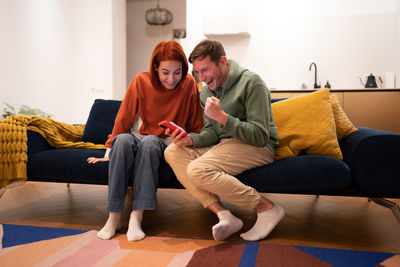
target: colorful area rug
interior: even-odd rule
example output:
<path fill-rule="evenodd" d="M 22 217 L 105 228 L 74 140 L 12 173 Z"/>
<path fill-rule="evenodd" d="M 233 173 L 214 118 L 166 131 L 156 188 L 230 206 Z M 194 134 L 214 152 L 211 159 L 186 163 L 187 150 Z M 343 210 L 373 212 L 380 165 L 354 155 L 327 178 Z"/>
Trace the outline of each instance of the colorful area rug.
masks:
<path fill-rule="evenodd" d="M 144 266 L 148 267 L 155 266 L 219 266 L 238 266 L 242 267 L 253 266 L 334 266 L 400 266 L 400 254 L 347 250 L 259 243 L 255 242 L 223 242 L 211 240 L 147 236 L 144 240 L 137 242 L 128 242 L 125 235 L 117 235 L 114 239 L 106 241 L 96 238 L 97 231 L 91 231 L 55 228 L 0 224 L 0 266 L 76 266 Z"/>

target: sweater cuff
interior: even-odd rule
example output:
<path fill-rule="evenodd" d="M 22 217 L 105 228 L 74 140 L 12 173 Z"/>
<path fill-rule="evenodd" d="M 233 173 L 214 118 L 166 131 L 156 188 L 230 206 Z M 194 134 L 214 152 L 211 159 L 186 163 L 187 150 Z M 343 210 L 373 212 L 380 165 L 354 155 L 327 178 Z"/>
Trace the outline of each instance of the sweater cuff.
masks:
<path fill-rule="evenodd" d="M 225 126 L 222 127 L 222 130 L 227 133 L 231 133 L 232 131 L 235 127 L 235 120 L 232 116 L 228 114 L 228 115 Z"/>
<path fill-rule="evenodd" d="M 194 133 L 191 133 L 189 134 L 192 139 L 193 143 L 192 147 L 196 147 L 196 143 L 198 143 L 198 134 Z"/>
<path fill-rule="evenodd" d="M 107 148 L 105 153 L 104 158 L 109 158 L 109 154 L 111 150 L 111 148 Z"/>

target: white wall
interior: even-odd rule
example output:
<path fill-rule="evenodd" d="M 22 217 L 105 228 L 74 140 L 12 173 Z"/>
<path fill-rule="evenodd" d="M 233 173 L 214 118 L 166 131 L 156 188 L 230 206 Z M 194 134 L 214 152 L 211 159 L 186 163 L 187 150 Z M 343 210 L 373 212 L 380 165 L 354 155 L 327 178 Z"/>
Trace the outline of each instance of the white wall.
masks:
<path fill-rule="evenodd" d="M 73 51 L 74 46 L 73 39 L 73 33 L 74 29 L 71 18 L 74 12 L 74 6 L 65 1 L 45 1 L 1 0 L 0 5 L 0 39 L 0 81 L 1 107 L 4 101 L 17 108 L 24 104 L 60 116 L 59 107 L 70 110 L 73 102 L 64 100 L 71 99 L 70 94 L 74 94 L 73 89 L 73 82 L 71 78 L 74 74 L 73 69 L 74 64 Z"/>
<path fill-rule="evenodd" d="M 248 0 L 244 12 L 247 16 L 243 21 L 251 37 L 239 36 L 218 36 L 213 38 L 222 42 L 225 47 L 229 58 L 235 59 L 244 66 L 260 74 L 266 81 L 269 86 L 281 89 L 299 89 L 304 82 L 309 89 L 313 87 L 314 72 L 309 70 L 310 62 L 315 62 L 318 67 L 318 80 L 324 85 L 328 79 L 333 88 L 362 88 L 358 78 L 361 74 L 372 73 L 384 77 L 385 72 L 396 71 L 399 67 L 398 57 L 400 44 L 399 39 L 396 35 L 399 27 L 398 12 L 398 0 L 381 1 L 377 0 L 305 0 L 301 1 L 289 0 L 284 1 L 260 0 Z M 240 8 L 242 2 L 238 0 L 218 0 L 222 6 L 230 6 L 230 12 L 224 12 L 222 8 L 208 8 L 215 2 L 211 0 L 204 0 L 200 3 L 194 0 L 187 0 L 187 29 L 188 37 L 185 43 L 185 50 L 188 54 L 198 42 L 205 38 L 203 29 L 205 19 L 216 18 L 215 25 L 219 32 L 225 27 L 231 31 L 226 25 L 231 25 Z"/>
<path fill-rule="evenodd" d="M 126 0 L 113 0 L 112 3 L 112 26 L 113 66 L 113 99 L 118 99 L 122 100 L 125 94 L 126 89 L 128 84 L 127 77 L 127 35 L 126 28 L 127 30 L 126 13 Z"/>
<path fill-rule="evenodd" d="M 122 73 L 126 73 L 126 64 L 120 60 L 115 60 L 114 52 L 115 43 L 112 38 L 117 38 L 113 32 L 113 24 L 118 22 L 117 15 L 112 12 L 119 9 L 123 20 L 125 13 L 125 0 L 0 0 L 0 64 L 0 108 L 5 101 L 18 109 L 23 105 L 27 105 L 33 108 L 38 108 L 54 115 L 56 120 L 71 123 L 85 123 L 91 106 L 95 98 L 111 98 L 120 91 L 124 91 L 126 86 L 126 74 L 116 78 L 112 69 L 119 68 Z M 121 36 L 125 37 L 125 30 Z"/>
<path fill-rule="evenodd" d="M 400 0 L 397 0 L 397 28 L 396 34 L 397 38 L 396 42 L 397 50 L 396 59 L 397 57 L 396 67 L 397 67 L 395 72 L 396 74 L 396 87 L 400 88 Z"/>
<path fill-rule="evenodd" d="M 137 73 L 149 70 L 150 59 L 154 48 L 159 42 L 173 39 L 173 29 L 182 28 L 186 28 L 186 0 L 160 0 L 160 8 L 167 8 L 173 15 L 173 20 L 169 25 L 157 26 L 148 25 L 145 20 L 145 14 L 148 9 L 156 8 L 157 4 L 157 1 L 141 0 L 128 0 L 127 4 L 127 78 L 129 82 Z"/>

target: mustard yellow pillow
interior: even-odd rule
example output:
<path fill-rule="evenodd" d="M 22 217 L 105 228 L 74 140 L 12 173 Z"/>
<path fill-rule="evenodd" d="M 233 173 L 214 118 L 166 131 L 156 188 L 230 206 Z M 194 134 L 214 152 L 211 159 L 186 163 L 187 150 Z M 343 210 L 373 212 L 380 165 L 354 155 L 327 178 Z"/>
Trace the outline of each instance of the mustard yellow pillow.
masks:
<path fill-rule="evenodd" d="M 337 95 L 333 94 L 331 94 L 329 98 L 331 103 L 333 113 L 336 126 L 336 132 L 338 139 L 339 140 L 340 140 L 350 134 L 358 130 L 352 123 L 347 116 L 341 106 L 338 100 Z"/>
<path fill-rule="evenodd" d="M 332 108 L 329 99 L 329 89 L 324 89 L 311 93 L 276 102 L 271 105 L 275 124 L 277 126 L 280 139 L 280 143 L 276 148 L 275 160 L 296 156 L 303 152 L 307 154 L 327 155 L 339 159 L 343 158 L 338 142 L 335 123 Z"/>

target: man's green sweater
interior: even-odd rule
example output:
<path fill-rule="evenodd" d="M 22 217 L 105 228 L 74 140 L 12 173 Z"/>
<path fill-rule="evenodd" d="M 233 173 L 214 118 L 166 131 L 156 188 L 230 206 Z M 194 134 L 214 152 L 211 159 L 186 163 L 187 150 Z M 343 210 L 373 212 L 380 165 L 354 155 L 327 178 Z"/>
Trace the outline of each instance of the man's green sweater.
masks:
<path fill-rule="evenodd" d="M 274 155 L 275 147 L 279 142 L 279 138 L 276 125 L 274 123 L 271 109 L 270 98 L 270 93 L 264 81 L 255 73 L 241 67 L 235 61 L 227 60 L 230 67 L 227 79 L 223 88 L 219 88 L 213 91 L 206 86 L 202 90 L 200 95 L 201 103 L 204 109 L 207 98 L 213 96 L 219 98 L 221 102 L 223 110 L 229 115 L 225 126 L 222 125 L 204 115 L 204 126 L 199 134 L 190 133 L 194 143 L 193 147 L 204 147 L 217 144 L 221 139 L 230 138 L 236 138 L 248 144 L 261 147 L 267 146 Z"/>

